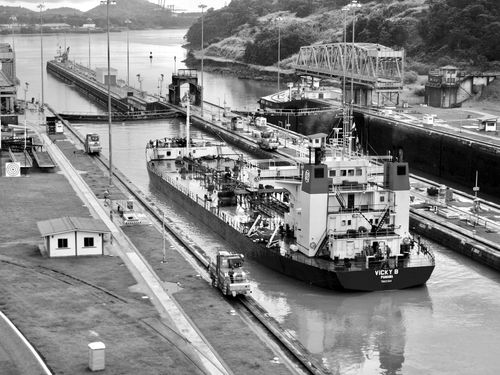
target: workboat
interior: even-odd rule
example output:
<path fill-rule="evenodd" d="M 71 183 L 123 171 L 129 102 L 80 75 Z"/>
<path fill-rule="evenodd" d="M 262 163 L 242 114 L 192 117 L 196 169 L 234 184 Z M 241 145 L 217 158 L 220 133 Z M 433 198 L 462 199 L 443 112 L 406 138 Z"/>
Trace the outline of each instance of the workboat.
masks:
<path fill-rule="evenodd" d="M 409 221 L 410 188 L 408 164 L 402 160 L 402 155 L 372 158 L 351 150 L 350 142 L 340 138 L 327 139 L 326 134 L 309 135 L 309 157 L 299 162 L 277 161 L 251 161 L 240 158 L 212 161 L 185 158 L 184 165 L 156 160 L 146 160 L 151 184 L 221 236 L 239 253 L 285 275 L 325 288 L 355 291 L 370 291 L 407 288 L 425 284 L 433 271 L 435 264 L 433 253 L 420 238 L 415 238 L 410 234 Z"/>
<path fill-rule="evenodd" d="M 336 126 L 340 121 L 342 110 L 341 102 L 342 92 L 339 88 L 333 85 L 320 85 L 318 80 L 304 80 L 299 84 L 289 84 L 288 89 L 284 90 L 262 97 L 258 101 L 259 106 L 258 115 L 266 118 L 267 122 L 271 123 L 278 126 L 289 129 L 300 134 L 309 135 L 323 132 L 329 134 Z"/>

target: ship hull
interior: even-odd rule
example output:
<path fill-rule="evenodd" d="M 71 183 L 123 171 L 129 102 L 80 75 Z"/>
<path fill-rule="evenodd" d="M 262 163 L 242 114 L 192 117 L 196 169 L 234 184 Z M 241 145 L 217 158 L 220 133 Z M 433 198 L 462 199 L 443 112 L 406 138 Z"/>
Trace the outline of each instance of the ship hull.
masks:
<path fill-rule="evenodd" d="M 322 133 L 330 134 L 332 130 L 340 121 L 340 108 L 332 107 L 325 108 L 325 104 L 312 100 L 295 100 L 291 102 L 275 103 L 272 104 L 261 102 L 261 110 L 258 115 L 264 117 L 270 123 L 283 128 L 288 123 L 287 129 L 304 135 L 308 135 Z"/>
<path fill-rule="evenodd" d="M 314 266 L 314 259 L 308 264 L 297 261 L 293 257 L 281 256 L 278 248 L 266 248 L 265 243 L 255 242 L 250 238 L 236 230 L 219 217 L 183 193 L 155 172 L 153 167 L 148 163 L 148 171 L 150 182 L 154 189 L 159 191 L 201 222 L 209 227 L 233 247 L 234 252 L 245 254 L 247 258 L 254 260 L 268 268 L 288 276 L 320 287 L 337 290 L 356 291 L 372 291 L 409 288 L 425 284 L 432 273 L 434 266 L 397 268 L 390 270 L 368 269 L 361 271 L 338 271 L 331 269 L 322 269 Z"/>

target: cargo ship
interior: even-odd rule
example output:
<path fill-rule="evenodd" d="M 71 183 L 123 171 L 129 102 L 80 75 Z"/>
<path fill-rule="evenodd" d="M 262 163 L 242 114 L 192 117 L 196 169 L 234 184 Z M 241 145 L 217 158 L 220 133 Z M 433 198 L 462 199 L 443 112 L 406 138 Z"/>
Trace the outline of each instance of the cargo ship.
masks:
<path fill-rule="evenodd" d="M 251 161 L 240 158 L 210 161 L 185 157 L 183 164 L 147 159 L 147 166 L 151 185 L 221 236 L 232 246 L 234 251 L 245 255 L 276 271 L 302 281 L 326 288 L 353 291 L 371 291 L 408 288 L 425 284 L 434 270 L 435 262 L 431 249 L 419 239 L 410 235 L 409 220 L 410 189 L 408 164 L 402 160 L 402 155 L 378 158 L 379 165 L 373 159 L 352 150 L 343 139 L 333 138 L 326 142 L 327 134 L 321 133 L 309 136 L 309 156 L 301 162 L 275 161 Z"/>
<path fill-rule="evenodd" d="M 258 115 L 265 117 L 268 122 L 304 135 L 309 135 L 323 132 L 329 134 L 338 124 L 342 116 L 342 107 L 341 102 L 342 96 L 342 92 L 338 87 L 331 85 L 326 85 L 320 86 L 318 80 L 311 82 L 304 81 L 297 85 L 290 84 L 287 90 L 280 91 L 260 98 L 258 101 L 259 106 Z"/>

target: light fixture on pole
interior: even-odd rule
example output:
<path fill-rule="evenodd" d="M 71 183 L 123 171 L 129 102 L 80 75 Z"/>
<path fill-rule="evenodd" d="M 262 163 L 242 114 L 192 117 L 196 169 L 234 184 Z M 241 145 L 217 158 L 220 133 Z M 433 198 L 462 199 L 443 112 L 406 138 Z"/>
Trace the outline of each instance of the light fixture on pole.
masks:
<path fill-rule="evenodd" d="M 44 65 L 43 58 L 43 20 L 42 16 L 43 8 L 45 7 L 43 3 L 39 3 L 38 7 L 40 10 L 40 42 L 41 64 L 41 101 L 40 112 L 42 112 L 43 114 L 44 108 L 44 82 L 43 69 Z M 44 124 L 44 117 L 42 114 L 42 124 Z"/>
<path fill-rule="evenodd" d="M 112 178 L 113 174 L 112 169 L 112 129 L 111 106 L 111 100 L 110 87 L 111 83 L 110 70 L 110 50 L 109 27 L 109 4 L 116 4 L 116 1 L 112 0 L 103 0 L 99 3 L 102 5 L 106 5 L 106 20 L 107 42 L 107 85 L 108 107 L 108 128 L 109 150 L 109 186 L 112 186 Z"/>
<path fill-rule="evenodd" d="M 201 8 L 202 15 L 201 18 L 201 71 L 201 92 L 200 94 L 201 98 L 200 105 L 201 115 L 203 118 L 203 112 L 204 90 L 204 80 L 203 76 L 204 70 L 204 10 L 207 6 L 203 4 L 201 4 L 197 7 Z"/>
<path fill-rule="evenodd" d="M 166 213 L 162 212 L 162 259 L 161 263 L 166 263 L 166 246 L 165 242 L 166 238 L 165 237 L 165 214 Z"/>
<path fill-rule="evenodd" d="M 130 19 L 127 19 L 124 21 L 127 26 L 127 86 L 129 86 L 129 34 L 130 24 L 132 23 Z"/>
<path fill-rule="evenodd" d="M 26 150 L 26 145 L 27 121 L 26 117 L 27 117 L 26 111 L 27 107 L 27 101 L 26 103 L 27 97 L 27 90 L 28 92 L 29 83 L 27 82 L 25 82 L 24 93 L 24 150 Z"/>
<path fill-rule="evenodd" d="M 90 18 L 87 18 L 87 22 L 88 22 L 87 26 L 88 32 L 88 68 L 91 69 L 91 40 L 90 33 L 91 23 L 94 21 Z"/>
<path fill-rule="evenodd" d="M 29 83 L 27 82 L 25 82 L 24 93 L 24 108 L 26 111 L 27 107 L 27 93 L 29 85 Z"/>
<path fill-rule="evenodd" d="M 351 73 L 351 102 L 353 105 L 355 101 L 354 98 L 354 85 L 353 81 L 354 79 L 355 57 L 355 35 L 356 9 L 360 8 L 361 6 L 357 0 L 352 0 L 348 5 L 349 9 L 352 9 L 353 13 L 352 37 L 352 47 L 351 56 L 352 60 Z"/>
<path fill-rule="evenodd" d="M 278 93 L 280 90 L 280 64 L 281 56 L 280 58 L 281 48 L 281 43 L 280 41 L 281 37 L 280 35 L 282 17 L 277 17 L 276 20 L 276 22 L 278 26 L 278 63 L 277 61 L 278 74 L 277 78 L 278 78 L 277 82 L 278 88 Z"/>
<path fill-rule="evenodd" d="M 11 20 L 11 25 L 12 43 L 12 48 L 14 51 L 15 46 L 14 31 L 14 23 L 17 22 L 17 17 L 14 15 L 13 15 L 9 17 L 10 22 Z"/>
<path fill-rule="evenodd" d="M 142 96 L 142 85 L 143 79 L 140 74 L 138 74 L 136 75 L 140 86 L 140 92 Z"/>
<path fill-rule="evenodd" d="M 159 95 L 161 101 L 162 89 L 162 84 L 164 79 L 164 75 L 162 74 L 160 74 L 160 77 L 158 81 Z"/>

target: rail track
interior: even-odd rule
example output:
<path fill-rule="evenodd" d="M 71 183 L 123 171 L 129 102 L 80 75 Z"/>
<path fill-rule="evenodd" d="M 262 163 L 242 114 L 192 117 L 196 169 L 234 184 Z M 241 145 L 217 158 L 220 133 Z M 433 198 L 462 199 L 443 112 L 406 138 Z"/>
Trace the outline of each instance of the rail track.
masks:
<path fill-rule="evenodd" d="M 232 301 L 238 310 L 243 311 L 251 317 L 247 321 L 257 321 L 261 328 L 265 330 L 279 348 L 284 349 L 288 357 L 287 367 L 297 374 L 332 374 L 321 363 L 310 356 L 307 351 L 294 337 L 281 327 L 274 319 L 270 318 L 266 311 L 251 297 L 241 297 Z M 127 178 L 119 171 L 115 169 L 113 174 L 120 187 L 137 200 L 153 220 L 155 226 L 161 230 L 163 223 L 170 237 L 182 251 L 186 259 L 191 258 L 191 264 L 197 268 L 208 281 L 208 274 L 206 270 L 210 261 L 204 253 L 198 251 L 171 225 L 163 220 L 162 214 L 158 208 L 148 200 L 146 196 L 139 192 Z M 411 178 L 429 186 L 439 187 L 440 184 L 412 174 Z M 458 234 L 482 243 L 487 246 L 491 246 L 491 244 L 465 232 L 454 231 Z M 67 127 L 78 141 L 83 144 L 83 136 L 73 129 L 71 125 L 64 121 Z M 482 207 L 500 211 L 500 206 L 480 199 Z M 463 198 L 473 200 L 474 196 L 452 188 L 453 193 Z M 96 160 L 100 162 L 103 168 L 107 168 L 107 161 L 101 156 L 95 156 Z M 443 225 L 439 221 L 425 217 L 426 220 L 431 220 L 436 225 Z M 424 218 L 416 212 L 412 212 L 411 214 Z M 500 227 L 498 223 L 492 221 L 491 224 Z"/>
<path fill-rule="evenodd" d="M 281 327 L 252 297 L 246 296 L 229 300 L 238 310 L 247 315 L 246 321 L 252 324 L 258 323 L 257 329 L 261 330 L 260 335 L 272 340 L 271 346 L 276 352 L 277 348 L 283 354 L 280 359 L 292 373 L 297 374 L 327 375 L 332 373 L 317 360 L 311 356 L 307 349 L 288 332 Z M 168 221 L 164 221 L 163 215 L 160 209 L 150 202 L 144 194 L 140 193 L 138 188 L 135 188 L 132 182 L 118 170 L 114 168 L 113 175 L 120 189 L 136 199 L 144 211 L 148 213 L 154 225 L 161 231 L 163 224 L 168 238 L 184 256 L 207 281 L 209 280 L 208 269 L 210 260 L 204 253 L 200 252 L 187 241 Z M 84 137 L 70 125 L 67 121 L 63 121 L 74 138 L 83 145 Z M 107 160 L 101 155 L 92 157 L 100 163 L 102 168 L 108 168 Z"/>

